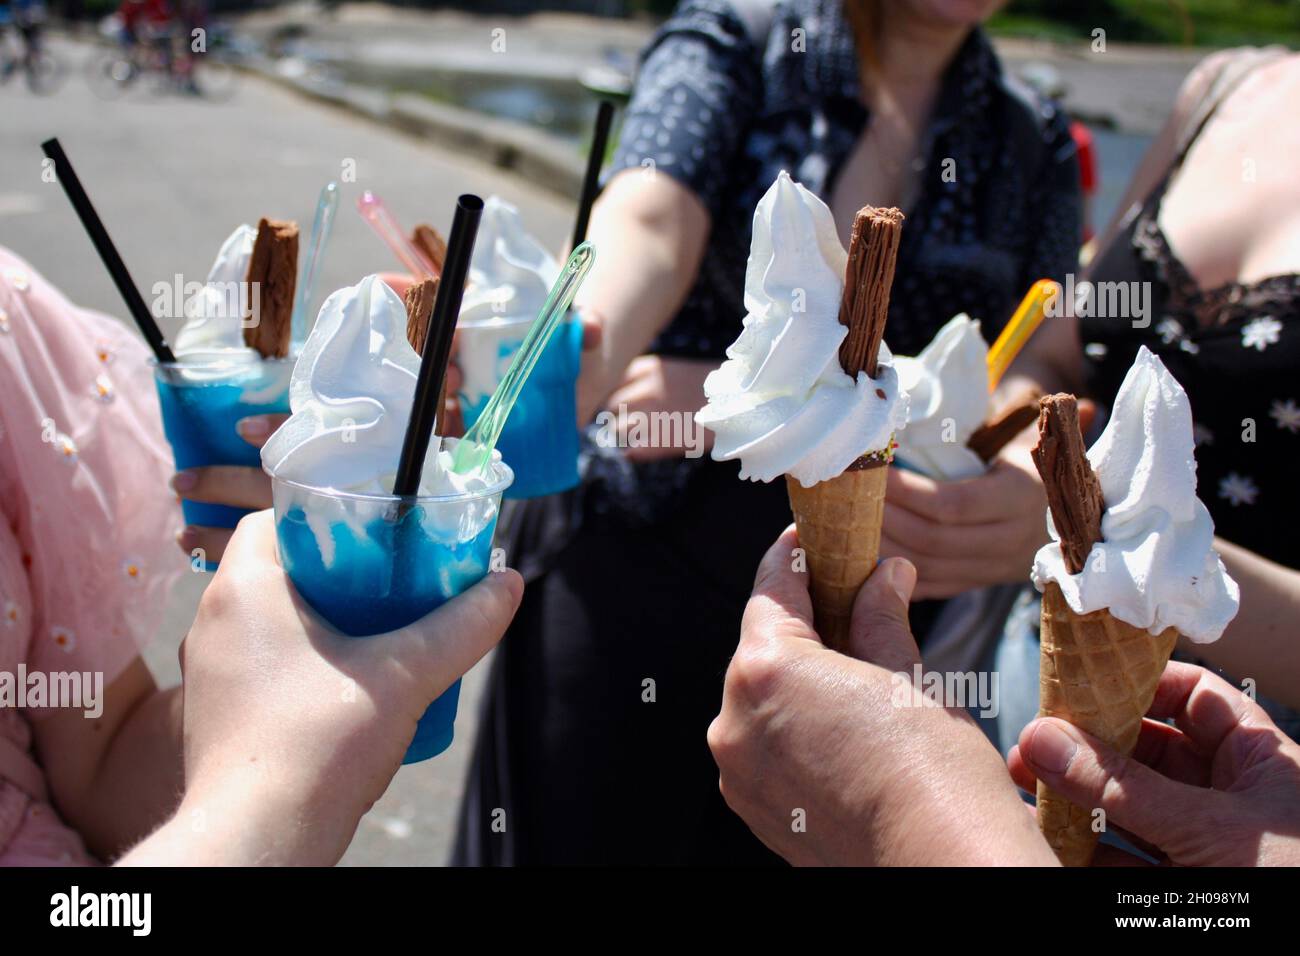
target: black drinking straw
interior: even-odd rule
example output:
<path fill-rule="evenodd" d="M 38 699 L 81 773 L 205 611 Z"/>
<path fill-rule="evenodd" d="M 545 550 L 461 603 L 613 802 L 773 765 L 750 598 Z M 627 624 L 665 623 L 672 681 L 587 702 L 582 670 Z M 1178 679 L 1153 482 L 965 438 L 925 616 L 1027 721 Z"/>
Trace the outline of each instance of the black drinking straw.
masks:
<path fill-rule="evenodd" d="M 132 317 L 160 363 L 176 362 L 175 356 L 145 303 L 56 137 L 42 143 L 42 150 L 54 163 L 57 177 L 91 239 L 100 257 L 110 274 Z"/>
<path fill-rule="evenodd" d="M 600 100 L 592 143 L 579 202 L 577 218 L 571 248 L 575 249 L 585 240 L 592 206 L 598 191 L 599 173 L 603 163 L 615 106 L 610 100 Z"/>
<path fill-rule="evenodd" d="M 440 397 L 476 234 L 484 204 L 478 196 L 464 193 L 458 199 L 448 241 L 446 257 L 433 307 L 416 387 L 412 412 L 405 435 L 393 491 L 395 496 L 408 497 L 417 494 L 436 416 L 436 405 Z"/>

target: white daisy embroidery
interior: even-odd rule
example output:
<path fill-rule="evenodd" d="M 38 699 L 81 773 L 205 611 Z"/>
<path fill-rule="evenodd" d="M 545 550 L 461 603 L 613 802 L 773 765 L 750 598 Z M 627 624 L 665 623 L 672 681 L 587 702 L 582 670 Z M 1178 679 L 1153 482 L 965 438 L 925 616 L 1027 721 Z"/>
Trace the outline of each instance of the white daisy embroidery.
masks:
<path fill-rule="evenodd" d="M 113 385 L 107 376 L 102 374 L 97 376 L 94 383 L 95 397 L 100 401 L 106 404 L 112 402 L 115 396 Z"/>
<path fill-rule="evenodd" d="M 10 330 L 10 322 L 8 314 L 6 310 L 0 308 L 0 333 L 8 333 Z"/>
<path fill-rule="evenodd" d="M 122 571 L 128 582 L 135 584 L 141 582 L 143 570 L 141 561 L 134 559 L 127 559 L 122 566 Z"/>
<path fill-rule="evenodd" d="M 20 619 L 20 608 L 16 601 L 9 599 L 4 602 L 1 620 L 6 627 L 11 628 L 15 627 L 18 623 Z"/>
<path fill-rule="evenodd" d="M 1294 434 L 1300 431 L 1300 408 L 1294 399 L 1289 399 L 1284 402 L 1276 399 L 1272 404 L 1270 414 L 1275 420 L 1278 427 L 1286 430 Z"/>
<path fill-rule="evenodd" d="M 104 342 L 100 342 L 95 346 L 96 356 L 101 363 L 106 365 L 111 364 L 114 357 L 114 352 L 111 346 Z"/>
<path fill-rule="evenodd" d="M 78 455 L 78 449 L 71 437 L 63 433 L 58 433 L 55 438 L 54 447 L 65 460 L 70 463 L 76 463 Z"/>
<path fill-rule="evenodd" d="M 66 653 L 71 653 L 76 647 L 77 642 L 74 634 L 70 629 L 59 626 L 52 626 L 50 630 L 50 636 L 53 641 L 60 649 Z"/>
<path fill-rule="evenodd" d="M 1160 322 L 1157 326 L 1155 331 L 1159 334 L 1164 344 L 1168 345 L 1184 335 L 1184 330 L 1180 323 L 1170 317 Z"/>
<path fill-rule="evenodd" d="M 19 292 L 26 292 L 30 286 L 29 277 L 24 273 L 15 269 L 11 269 L 6 271 L 5 277 L 13 288 Z"/>
<path fill-rule="evenodd" d="M 1214 438 L 1212 431 L 1206 426 L 1196 423 L 1193 427 L 1193 432 L 1194 446 L 1199 447 L 1202 445 L 1209 445 L 1213 444 Z"/>
<path fill-rule="evenodd" d="M 1278 342 L 1282 328 L 1282 323 L 1272 316 L 1265 316 L 1254 319 L 1242 328 L 1242 343 L 1243 347 L 1256 349 L 1262 351 L 1267 347 Z"/>
<path fill-rule="evenodd" d="M 1219 497 L 1226 499 L 1235 507 L 1241 504 L 1253 505 L 1260 489 L 1251 478 L 1232 472 L 1220 481 L 1218 492 Z"/>

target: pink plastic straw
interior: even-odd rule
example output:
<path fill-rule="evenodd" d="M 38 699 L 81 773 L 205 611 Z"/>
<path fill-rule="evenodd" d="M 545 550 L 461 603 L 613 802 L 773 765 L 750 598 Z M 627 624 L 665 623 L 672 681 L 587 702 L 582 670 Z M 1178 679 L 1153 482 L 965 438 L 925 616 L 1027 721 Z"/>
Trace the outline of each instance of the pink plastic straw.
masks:
<path fill-rule="evenodd" d="M 391 250 L 407 272 L 419 279 L 436 278 L 437 273 L 433 266 L 418 248 L 407 239 L 405 234 L 382 200 L 370 191 L 365 191 L 357 202 L 357 210 L 379 237 Z"/>

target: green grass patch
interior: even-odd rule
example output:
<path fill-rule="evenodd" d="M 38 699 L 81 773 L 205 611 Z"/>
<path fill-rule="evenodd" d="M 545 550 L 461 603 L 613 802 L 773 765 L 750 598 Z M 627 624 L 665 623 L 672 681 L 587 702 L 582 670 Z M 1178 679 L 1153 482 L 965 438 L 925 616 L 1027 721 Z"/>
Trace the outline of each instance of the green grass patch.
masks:
<path fill-rule="evenodd" d="M 1279 43 L 1300 48 L 1300 0 L 1068 0 L 1013 0 L 1005 9 L 992 18 L 989 29 L 996 34 L 1023 36 L 1057 40 L 1091 40 L 1094 29 L 1105 29 L 1107 41 L 1214 47 Z"/>

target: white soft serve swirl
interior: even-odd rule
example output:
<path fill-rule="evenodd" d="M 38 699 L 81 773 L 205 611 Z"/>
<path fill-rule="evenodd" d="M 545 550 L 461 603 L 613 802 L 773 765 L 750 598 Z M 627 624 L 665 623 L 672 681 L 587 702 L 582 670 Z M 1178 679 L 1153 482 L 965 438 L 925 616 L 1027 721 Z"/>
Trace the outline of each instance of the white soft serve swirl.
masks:
<path fill-rule="evenodd" d="M 175 353 L 183 362 L 208 361 L 251 361 L 259 357 L 255 350 L 246 346 L 243 340 L 243 319 L 247 309 L 247 274 L 257 230 L 246 224 L 238 227 L 223 243 L 201 292 L 186 304 L 186 320 L 176 336 Z"/>
<path fill-rule="evenodd" d="M 909 415 L 906 431 L 899 435 L 897 455 L 901 463 L 938 480 L 952 480 L 974 477 L 985 472 L 985 463 L 966 445 L 969 438 L 986 420 L 989 404 L 987 356 L 988 348 L 980 332 L 980 324 L 963 313 L 946 323 L 921 353 L 914 357 L 897 356 L 894 360 L 902 390 L 909 396 Z"/>
<path fill-rule="evenodd" d="M 495 196 L 490 196 L 485 203 L 471 259 L 468 285 L 464 294 L 459 321 L 461 325 L 490 321 L 494 319 L 537 318 L 559 273 L 559 265 L 539 242 L 526 232 L 517 208 Z"/>
<path fill-rule="evenodd" d="M 807 486 L 838 476 L 862 454 L 888 448 L 894 434 L 905 427 L 908 405 L 887 349 L 882 344 L 876 380 L 861 372 L 854 378 L 843 372 L 837 353 L 848 329 L 838 321 L 847 257 L 826 204 L 782 171 L 756 208 L 743 298 L 748 311 L 739 337 L 727 350 L 727 360 L 705 380 L 706 407 L 696 414 L 696 421 L 715 432 L 714 459 L 741 461 L 740 478 L 768 481 L 788 473 Z"/>
<path fill-rule="evenodd" d="M 291 416 L 262 448 L 262 463 L 269 474 L 318 488 L 365 494 L 390 495 L 413 402 L 420 359 L 406 339 L 406 311 L 402 300 L 375 274 L 354 286 L 335 291 L 325 302 L 294 368 L 290 385 Z M 449 454 L 437 451 L 440 442 L 433 440 L 424 468 L 419 494 L 446 495 L 484 488 L 486 481 L 479 476 L 467 477 L 451 472 Z"/>
<path fill-rule="evenodd" d="M 1157 357 L 1143 345 L 1118 392 L 1107 427 L 1088 453 L 1107 504 L 1102 521 L 1103 542 L 1094 544 L 1082 573 L 1069 575 L 1049 513 L 1048 524 L 1053 541 L 1037 552 L 1032 577 L 1040 592 L 1048 581 L 1056 581 L 1071 609 L 1080 615 L 1105 608 L 1117 619 L 1157 634 L 1172 626 L 1198 644 L 1215 641 L 1239 610 L 1239 589 L 1213 548 L 1214 526 L 1208 511 L 1196 495 L 1196 468 L 1190 406 L 1186 393 Z"/>

